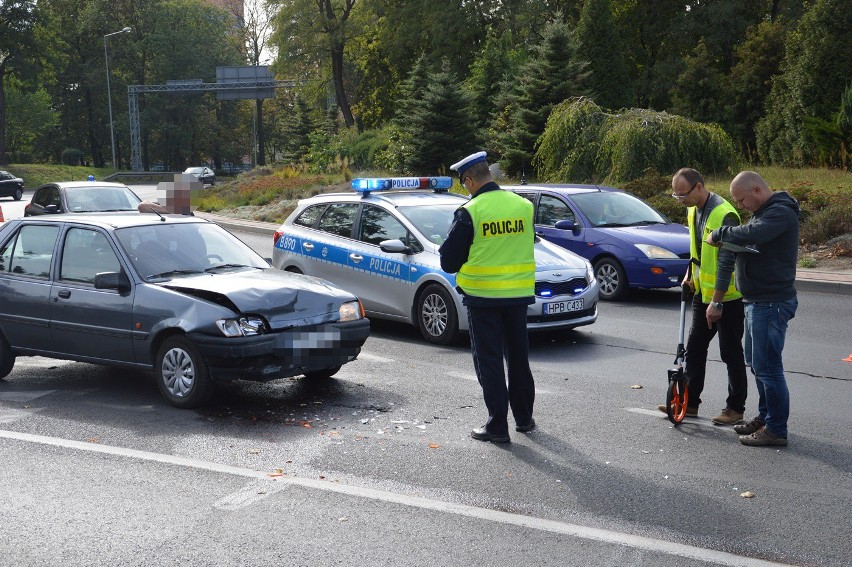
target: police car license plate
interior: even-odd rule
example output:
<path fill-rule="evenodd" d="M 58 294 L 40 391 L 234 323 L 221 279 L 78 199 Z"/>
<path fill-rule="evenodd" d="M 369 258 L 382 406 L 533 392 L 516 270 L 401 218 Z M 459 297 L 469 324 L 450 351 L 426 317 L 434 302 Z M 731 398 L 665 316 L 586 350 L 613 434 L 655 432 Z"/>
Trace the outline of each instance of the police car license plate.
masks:
<path fill-rule="evenodd" d="M 566 313 L 582 310 L 584 307 L 584 299 L 579 299 L 577 300 L 570 300 L 557 302 L 545 303 L 543 306 L 543 315 L 550 315 Z"/>

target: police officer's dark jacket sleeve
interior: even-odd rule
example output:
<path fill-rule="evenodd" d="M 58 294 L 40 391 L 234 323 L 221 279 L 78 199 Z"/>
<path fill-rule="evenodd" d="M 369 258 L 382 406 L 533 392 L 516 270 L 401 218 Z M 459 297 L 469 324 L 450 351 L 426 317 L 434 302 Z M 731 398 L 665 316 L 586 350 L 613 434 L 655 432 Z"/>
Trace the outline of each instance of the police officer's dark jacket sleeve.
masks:
<path fill-rule="evenodd" d="M 441 267 L 446 273 L 457 273 L 465 262 L 467 261 L 474 234 L 472 219 L 468 211 L 461 206 L 454 214 L 454 219 L 445 242 L 439 248 Z"/>

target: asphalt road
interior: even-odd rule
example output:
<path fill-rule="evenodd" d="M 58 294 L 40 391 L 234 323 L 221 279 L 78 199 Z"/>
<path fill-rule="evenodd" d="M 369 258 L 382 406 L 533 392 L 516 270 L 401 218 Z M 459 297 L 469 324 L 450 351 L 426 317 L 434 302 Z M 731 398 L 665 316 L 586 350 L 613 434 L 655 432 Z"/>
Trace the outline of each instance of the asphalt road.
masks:
<path fill-rule="evenodd" d="M 531 365 L 537 382 L 536 432 L 512 435 L 512 443 L 504 446 L 474 441 L 467 434 L 486 417 L 467 345 L 440 348 L 422 343 L 413 327 L 376 321 L 362 355 L 332 379 L 314 382 L 296 378 L 261 385 L 241 382 L 221 387 L 209 407 L 194 412 L 167 407 L 147 374 L 39 358 L 22 359 L 0 386 L 0 472 L 2 476 L 0 565 L 56 564 L 83 565 L 263 564 L 532 565 L 849 565 L 852 497 L 852 390 L 852 363 L 841 360 L 852 353 L 852 302 L 833 294 L 800 292 L 800 308 L 788 331 L 785 360 L 792 401 L 789 448 L 741 447 L 731 429 L 712 425 L 709 419 L 722 408 L 726 393 L 724 368 L 712 346 L 701 416 L 674 427 L 653 408 L 662 400 L 677 337 L 678 294 L 669 290 L 636 293 L 627 302 L 602 304 L 598 324 L 568 333 L 531 336 Z M 271 244 L 266 236 L 238 234 L 261 251 Z M 755 413 L 756 393 L 750 386 L 747 413 Z"/>

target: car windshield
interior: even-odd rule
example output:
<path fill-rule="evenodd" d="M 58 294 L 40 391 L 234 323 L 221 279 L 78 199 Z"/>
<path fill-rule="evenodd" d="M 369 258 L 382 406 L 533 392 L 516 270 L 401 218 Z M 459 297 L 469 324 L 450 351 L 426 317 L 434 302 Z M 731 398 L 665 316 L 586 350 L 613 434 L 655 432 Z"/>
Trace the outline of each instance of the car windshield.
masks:
<path fill-rule="evenodd" d="M 423 206 L 424 205 L 412 206 L 402 206 L 398 208 L 399 212 L 414 225 L 421 234 L 430 241 L 436 244 L 441 244 L 446 240 L 449 230 L 452 224 L 454 213 L 458 208 L 458 204 L 448 203 L 450 204 Z"/>
<path fill-rule="evenodd" d="M 166 279 L 182 275 L 229 270 L 260 269 L 269 267 L 268 263 L 255 252 L 235 237 L 217 225 L 210 223 L 164 223 L 116 229 L 115 233 L 139 275 L 146 280 Z"/>
<path fill-rule="evenodd" d="M 86 186 L 82 187 L 69 187 L 65 189 L 68 212 L 79 212 L 136 211 L 138 204 L 142 201 L 133 192 L 126 188 L 120 187 Z"/>
<path fill-rule="evenodd" d="M 656 224 L 666 224 L 670 221 L 641 200 L 626 193 L 614 192 L 591 192 L 571 195 L 572 200 L 588 219 L 592 226 L 602 227 L 638 226 Z"/>

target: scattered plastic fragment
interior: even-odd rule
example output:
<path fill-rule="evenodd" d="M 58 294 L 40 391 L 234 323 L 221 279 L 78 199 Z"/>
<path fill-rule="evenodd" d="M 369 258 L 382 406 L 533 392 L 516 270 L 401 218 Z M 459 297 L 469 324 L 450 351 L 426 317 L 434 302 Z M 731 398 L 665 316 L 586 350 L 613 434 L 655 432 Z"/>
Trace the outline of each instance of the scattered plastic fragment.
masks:
<path fill-rule="evenodd" d="M 436 443 L 431 443 L 427 446 L 431 449 L 435 449 L 440 448 L 440 445 Z"/>
<path fill-rule="evenodd" d="M 744 492 L 743 492 L 739 495 L 743 498 L 754 498 L 755 496 L 756 495 L 752 492 L 750 491 L 746 491 Z"/>
<path fill-rule="evenodd" d="M 643 389 L 643 386 L 640 384 L 635 384 L 629 387 L 632 389 Z"/>

